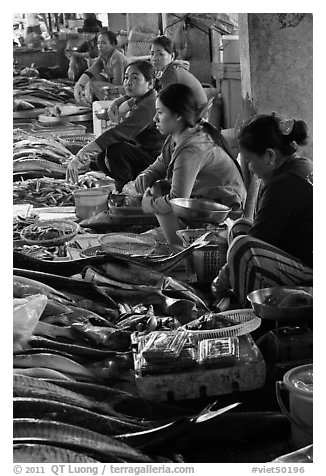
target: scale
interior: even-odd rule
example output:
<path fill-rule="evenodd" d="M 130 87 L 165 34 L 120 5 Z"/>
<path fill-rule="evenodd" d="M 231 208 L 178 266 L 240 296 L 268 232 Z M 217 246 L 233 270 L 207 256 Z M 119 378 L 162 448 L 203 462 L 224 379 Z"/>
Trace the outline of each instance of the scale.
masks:
<path fill-rule="evenodd" d="M 262 305 L 263 299 L 268 291 L 274 289 L 274 294 L 284 292 L 289 289 L 304 290 L 312 296 L 312 288 L 306 287 L 298 287 L 292 288 L 281 287 L 277 288 L 267 288 L 255 291 L 248 296 L 256 315 L 262 319 L 260 331 L 261 335 L 256 339 L 256 343 L 262 352 L 264 356 L 266 363 L 274 372 L 282 371 L 283 372 L 296 366 L 313 362 L 313 319 L 312 304 L 300 307 L 284 308 L 277 306 L 266 306 Z M 253 298 L 257 298 L 260 295 L 260 302 L 253 302 Z"/>

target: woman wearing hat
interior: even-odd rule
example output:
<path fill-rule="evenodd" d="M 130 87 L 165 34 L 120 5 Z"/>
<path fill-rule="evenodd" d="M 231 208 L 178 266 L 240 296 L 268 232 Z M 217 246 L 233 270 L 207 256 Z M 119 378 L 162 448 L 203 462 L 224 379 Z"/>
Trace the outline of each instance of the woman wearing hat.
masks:
<path fill-rule="evenodd" d="M 112 32 L 108 30 L 102 30 L 99 35 L 97 41 L 97 45 L 99 56 L 91 67 L 88 68 L 80 77 L 75 86 L 74 93 L 75 99 L 77 103 L 83 102 L 83 99 L 90 103 L 94 100 L 104 100 L 107 95 L 106 88 L 116 88 L 123 85 L 124 74 L 127 64 L 127 59 L 121 52 L 116 49 L 117 43 L 116 35 Z"/>
<path fill-rule="evenodd" d="M 102 23 L 94 17 L 85 18 L 83 27 L 77 31 L 84 34 L 85 41 L 84 41 L 74 50 L 69 45 L 66 49 L 66 55 L 69 60 L 68 77 L 72 80 L 77 81 L 90 65 L 88 60 L 94 59 L 98 56 L 97 41 L 97 35 L 100 30 Z"/>

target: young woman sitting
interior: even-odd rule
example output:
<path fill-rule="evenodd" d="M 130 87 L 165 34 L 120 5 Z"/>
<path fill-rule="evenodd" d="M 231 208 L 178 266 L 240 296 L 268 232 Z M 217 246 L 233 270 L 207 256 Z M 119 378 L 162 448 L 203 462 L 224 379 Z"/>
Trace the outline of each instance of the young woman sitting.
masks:
<path fill-rule="evenodd" d="M 232 211 L 231 216 L 241 216 L 246 196 L 246 191 L 239 166 L 232 158 L 227 144 L 217 129 L 204 120 L 198 123 L 199 117 L 196 100 L 192 91 L 188 86 L 180 84 L 174 84 L 165 88 L 159 93 L 156 103 L 156 113 L 154 117 L 157 129 L 164 135 L 168 136 L 164 144 L 160 155 L 157 160 L 136 178 L 135 185 L 137 191 L 144 194 L 142 204 L 145 213 L 156 214 L 159 219 L 163 217 L 170 229 L 174 229 L 170 235 L 163 225 L 163 220 L 159 220 L 167 237 L 170 242 L 179 242 L 174 232 L 181 227 L 171 208 L 170 200 L 174 198 L 203 198 L 212 200 L 231 207 Z M 167 179 L 171 187 L 169 192 L 158 196 L 152 193 L 151 188 L 156 181 L 161 179 Z"/>
<path fill-rule="evenodd" d="M 81 149 L 68 165 L 67 172 L 67 179 L 76 182 L 78 178 L 78 169 L 87 164 L 96 156 L 96 161 L 100 170 L 115 179 L 116 190 L 120 192 L 126 183 L 133 180 L 156 159 L 160 152 L 164 139 L 155 126 L 153 119 L 155 112 L 156 93 L 153 89 L 153 81 L 154 75 L 153 66 L 148 61 L 138 60 L 127 66 L 124 81 L 125 91 L 133 103 L 130 110 L 120 122 L 110 127 L 94 140 Z"/>

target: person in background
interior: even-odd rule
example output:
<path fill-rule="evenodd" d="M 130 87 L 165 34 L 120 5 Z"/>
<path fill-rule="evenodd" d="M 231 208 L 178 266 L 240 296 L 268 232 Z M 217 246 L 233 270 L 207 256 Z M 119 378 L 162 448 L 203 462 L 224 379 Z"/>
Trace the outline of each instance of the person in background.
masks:
<path fill-rule="evenodd" d="M 81 149 L 68 165 L 67 172 L 67 180 L 78 181 L 78 168 L 89 163 L 93 156 L 97 156 L 96 162 L 100 170 L 115 179 L 116 190 L 120 193 L 125 184 L 135 179 L 141 171 L 153 163 L 160 152 L 164 139 L 155 126 L 153 119 L 155 112 L 156 91 L 153 89 L 154 73 L 153 67 L 150 62 L 143 60 L 138 60 L 128 65 L 125 74 L 124 85 L 127 95 L 133 101 L 133 105 L 122 121 L 106 130 L 101 135 Z"/>
<path fill-rule="evenodd" d="M 76 82 L 87 69 L 90 66 L 89 61 L 97 57 L 98 56 L 97 41 L 97 36 L 103 24 L 95 17 L 85 18 L 82 29 L 78 29 L 78 33 L 83 33 L 85 40 L 76 48 L 72 48 L 68 42 L 65 52 L 66 56 L 69 60 L 68 78 Z"/>
<path fill-rule="evenodd" d="M 157 90 L 162 89 L 171 84 L 184 84 L 192 89 L 200 114 L 202 115 L 206 112 L 207 104 L 207 96 L 200 82 L 193 74 L 189 72 L 189 62 L 181 61 L 176 60 L 176 55 L 172 41 L 168 37 L 161 35 L 153 39 L 151 49 L 151 62 L 153 63 L 157 79 Z"/>
<path fill-rule="evenodd" d="M 116 49 L 117 42 L 115 34 L 108 30 L 102 29 L 98 37 L 97 45 L 99 56 L 93 64 L 81 76 L 75 85 L 74 92 L 75 99 L 78 104 L 85 100 L 90 103 L 94 100 L 105 100 L 107 93 L 106 88 L 116 88 L 123 85 L 124 72 L 127 65 L 127 59 L 121 52 Z"/>
<path fill-rule="evenodd" d="M 162 151 L 157 160 L 139 175 L 135 181 L 135 187 L 138 192 L 143 194 L 142 207 L 144 212 L 150 214 L 156 214 L 166 237 L 169 242 L 174 243 L 178 242 L 175 232 L 181 226 L 173 213 L 170 200 L 174 198 L 202 198 L 212 200 L 232 208 L 231 216 L 241 216 L 246 196 L 246 192 L 239 165 L 233 160 L 227 143 L 218 130 L 208 122 L 200 119 L 196 99 L 193 92 L 188 86 L 181 84 L 173 84 L 163 89 L 158 95 L 154 120 L 159 131 L 164 135 L 168 136 L 163 146 Z M 167 179 L 171 189 L 160 194 L 155 192 L 152 187 L 161 179 Z"/>
<path fill-rule="evenodd" d="M 270 115 L 257 115 L 243 126 L 239 134 L 240 153 L 252 172 L 256 174 L 263 182 L 263 191 L 258 204 L 258 211 L 252 223 L 242 217 L 234 223 L 230 230 L 227 264 L 221 270 L 218 276 L 214 281 L 215 293 L 218 297 L 224 297 L 231 289 L 243 307 L 249 307 L 250 303 L 245 299 L 248 293 L 261 288 L 280 286 L 311 286 L 313 277 L 313 174 L 312 161 L 297 153 L 298 146 L 306 144 L 308 135 L 306 124 L 300 120 L 284 120 L 275 114 Z"/>

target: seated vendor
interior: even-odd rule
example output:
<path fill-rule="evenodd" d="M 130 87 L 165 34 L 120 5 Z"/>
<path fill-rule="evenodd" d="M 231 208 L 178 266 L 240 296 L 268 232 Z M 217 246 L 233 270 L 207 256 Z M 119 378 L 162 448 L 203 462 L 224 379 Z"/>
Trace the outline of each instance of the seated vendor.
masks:
<path fill-rule="evenodd" d="M 307 126 L 302 120 L 283 120 L 273 113 L 272 115 L 257 115 L 242 128 L 239 135 L 240 152 L 252 172 L 256 174 L 263 182 L 263 191 L 253 223 L 241 218 L 233 223 L 230 233 L 227 263 L 214 281 L 216 296 L 221 297 L 232 290 L 243 307 L 250 307 L 246 297 L 251 291 L 267 287 L 284 286 L 311 286 L 313 277 L 313 196 L 312 161 L 297 153 L 298 146 L 307 143 Z"/>
<path fill-rule="evenodd" d="M 238 163 L 232 159 L 228 145 L 218 130 L 206 121 L 201 120 L 198 124 L 199 115 L 195 97 L 192 91 L 188 86 L 180 84 L 173 84 L 162 90 L 158 95 L 154 120 L 159 131 L 164 135 L 168 135 L 160 155 L 157 160 L 136 178 L 135 185 L 137 191 L 144 194 L 142 204 L 144 212 L 150 214 L 156 214 L 168 241 L 172 243 L 178 242 L 175 231 L 181 227 L 177 218 L 173 214 L 170 200 L 174 198 L 200 198 L 209 199 L 228 206 L 232 208 L 232 212 L 237 216 L 241 216 L 246 196 L 246 191 Z M 169 191 L 157 197 L 151 188 L 158 179 L 167 179 L 171 187 Z"/>
<path fill-rule="evenodd" d="M 84 19 L 83 27 L 77 31 L 83 34 L 85 40 L 76 48 L 71 48 L 70 42 L 68 42 L 65 53 L 69 61 L 68 78 L 76 82 L 87 69 L 91 60 L 98 57 L 97 40 L 97 34 L 100 32 L 101 22 L 94 17 Z"/>
<path fill-rule="evenodd" d="M 157 78 L 156 87 L 158 91 L 172 84 L 183 84 L 189 86 L 195 97 L 196 103 L 199 109 L 200 114 L 202 115 L 206 112 L 207 102 L 207 97 L 205 91 L 200 82 L 189 70 L 189 63 L 181 60 L 176 60 L 176 52 L 171 39 L 163 35 L 160 35 L 153 39 L 151 47 L 151 60 L 154 66 L 155 72 Z"/>
<path fill-rule="evenodd" d="M 153 120 L 155 113 L 155 103 L 157 95 L 153 88 L 154 70 L 150 62 L 143 60 L 137 60 L 128 66 L 125 73 L 124 85 L 127 96 L 133 103 L 130 110 L 120 122 L 110 127 L 94 140 L 81 149 L 68 165 L 67 170 L 67 179 L 76 182 L 78 178 L 78 169 L 90 162 L 93 157 L 97 156 L 96 161 L 99 169 L 114 179 L 117 192 L 121 192 L 124 185 L 133 180 L 146 168 L 155 161 L 160 152 L 164 139 L 157 129 Z"/>
<path fill-rule="evenodd" d="M 116 49 L 117 42 L 115 34 L 108 30 L 102 30 L 98 37 L 97 45 L 99 56 L 92 66 L 87 69 L 81 76 L 75 85 L 74 92 L 75 99 L 77 103 L 90 103 L 94 100 L 104 100 L 107 96 L 107 88 L 117 88 L 123 84 L 124 73 L 127 65 L 127 59 L 121 52 Z"/>

